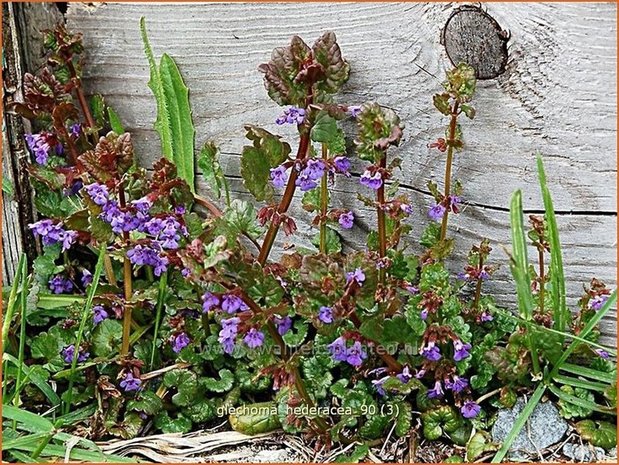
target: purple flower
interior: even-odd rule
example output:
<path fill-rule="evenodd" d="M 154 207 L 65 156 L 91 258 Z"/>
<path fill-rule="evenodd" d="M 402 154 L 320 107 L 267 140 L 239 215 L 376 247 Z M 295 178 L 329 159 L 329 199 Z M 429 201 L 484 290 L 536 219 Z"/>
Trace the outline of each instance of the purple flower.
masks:
<path fill-rule="evenodd" d="M 82 127 L 80 123 L 74 123 L 74 124 L 70 126 L 69 131 L 71 135 L 77 138 L 79 137 L 82 129 Z"/>
<path fill-rule="evenodd" d="M 60 275 L 56 275 L 49 280 L 48 284 L 51 291 L 55 294 L 70 293 L 73 289 L 73 283 L 69 280 Z"/>
<path fill-rule="evenodd" d="M 283 115 L 277 118 L 275 122 L 279 125 L 288 124 L 295 124 L 299 125 L 303 123 L 305 118 L 306 113 L 305 109 L 296 107 L 289 107 L 291 108 L 285 109 Z"/>
<path fill-rule="evenodd" d="M 401 205 L 400 203 L 400 208 L 404 214 L 405 213 L 407 215 L 411 215 L 413 212 L 413 208 L 410 204 L 402 203 Z"/>
<path fill-rule="evenodd" d="M 288 180 L 288 175 L 286 167 L 283 165 L 278 166 L 278 167 L 270 169 L 270 173 L 271 181 L 272 185 L 276 188 L 284 188 Z"/>
<path fill-rule="evenodd" d="M 128 250 L 127 256 L 132 264 L 139 265 L 153 266 L 154 270 L 154 275 L 159 276 L 166 271 L 169 260 L 164 256 L 160 255 L 160 252 L 149 246 L 138 244 L 133 248 Z"/>
<path fill-rule="evenodd" d="M 225 353 L 230 354 L 233 352 L 236 338 L 238 333 L 238 326 L 240 322 L 240 318 L 236 317 L 226 319 L 221 319 L 221 325 L 222 329 L 219 333 L 218 341 L 222 344 L 223 349 Z"/>
<path fill-rule="evenodd" d="M 184 267 L 181 271 L 182 276 L 186 278 L 187 277 L 191 274 L 191 270 L 188 268 Z"/>
<path fill-rule="evenodd" d="M 128 372 L 120 383 L 120 387 L 127 392 L 132 391 L 138 391 L 142 383 L 139 378 L 135 378 L 131 372 Z"/>
<path fill-rule="evenodd" d="M 454 361 L 458 362 L 466 358 L 470 355 L 468 351 L 471 349 L 471 344 L 467 343 L 463 343 L 460 339 L 453 342 L 454 348 Z"/>
<path fill-rule="evenodd" d="M 334 158 L 333 163 L 334 161 L 335 170 L 339 173 L 349 176 L 349 171 L 351 167 L 351 163 L 349 159 L 347 157 L 343 156 L 339 156 Z"/>
<path fill-rule="evenodd" d="M 45 219 L 29 225 L 30 228 L 36 236 L 40 236 L 43 244 L 45 246 L 53 245 L 58 243 L 62 243 L 62 251 L 67 251 L 75 241 L 78 235 L 76 231 L 68 230 L 64 230 L 63 226 L 59 223 L 55 223 L 51 220 Z"/>
<path fill-rule="evenodd" d="M 424 377 L 426 373 L 426 370 L 422 369 L 415 374 L 415 378 L 418 379 L 420 379 Z"/>
<path fill-rule="evenodd" d="M 138 212 L 143 213 L 145 214 L 149 212 L 149 211 L 152 206 L 152 202 L 146 197 L 142 197 L 142 198 L 132 201 L 131 203 Z"/>
<path fill-rule="evenodd" d="M 87 269 L 83 269 L 82 272 L 81 282 L 83 287 L 85 287 L 92 283 L 93 276 L 91 272 Z"/>
<path fill-rule="evenodd" d="M 347 110 L 351 117 L 356 118 L 360 113 L 362 109 L 362 107 L 357 105 L 351 105 L 349 106 L 348 106 Z"/>
<path fill-rule="evenodd" d="M 390 378 L 391 377 L 387 376 L 377 380 L 372 380 L 372 384 L 377 391 L 377 393 L 381 396 L 385 396 L 386 392 L 383 387 L 384 382 L 390 379 Z"/>
<path fill-rule="evenodd" d="M 317 187 L 319 181 L 324 174 L 326 167 L 324 161 L 320 159 L 309 159 L 305 168 L 300 172 L 295 182 L 295 185 L 305 192 Z"/>
<path fill-rule="evenodd" d="M 214 294 L 210 292 L 206 292 L 202 297 L 203 303 L 203 313 L 207 313 L 208 312 L 219 305 L 220 301 L 219 297 Z"/>
<path fill-rule="evenodd" d="M 221 306 L 222 310 L 230 314 L 234 313 L 240 310 L 243 311 L 248 309 L 247 305 L 243 301 L 240 297 L 232 294 L 227 294 L 223 296 Z"/>
<path fill-rule="evenodd" d="M 329 351 L 332 356 L 334 361 L 347 361 L 347 353 L 346 340 L 341 336 L 335 340 L 330 344 L 328 346 Z"/>
<path fill-rule="evenodd" d="M 360 285 L 364 282 L 366 278 L 364 273 L 362 269 L 360 268 L 356 268 L 354 272 L 347 272 L 346 276 L 346 280 L 347 284 L 354 280 Z"/>
<path fill-rule="evenodd" d="M 360 179 L 361 184 L 374 190 L 378 190 L 383 184 L 383 181 L 380 172 L 376 172 L 373 176 L 369 170 L 365 170 Z"/>
<path fill-rule="evenodd" d="M 359 367 L 363 362 L 363 361 L 367 356 L 364 349 L 359 341 L 355 341 L 353 345 L 347 350 L 346 357 L 346 361 L 351 365 L 355 367 Z"/>
<path fill-rule="evenodd" d="M 411 294 L 415 295 L 419 294 L 419 288 L 415 286 L 409 285 L 407 287 L 406 285 L 406 290 Z"/>
<path fill-rule="evenodd" d="M 488 322 L 493 320 L 493 316 L 488 312 L 484 311 L 480 316 L 480 321 L 483 322 Z"/>
<path fill-rule="evenodd" d="M 470 419 L 476 417 L 480 413 L 481 407 L 476 403 L 474 401 L 468 400 L 463 405 L 460 410 L 464 418 Z"/>
<path fill-rule="evenodd" d="M 427 397 L 430 399 L 435 398 L 439 398 L 443 396 L 444 392 L 442 388 L 441 382 L 437 380 L 435 383 L 434 388 L 427 391 Z"/>
<path fill-rule="evenodd" d="M 439 347 L 436 346 L 434 342 L 430 341 L 427 345 L 423 347 L 420 353 L 423 357 L 430 361 L 437 361 L 441 359 L 441 355 Z"/>
<path fill-rule="evenodd" d="M 459 393 L 468 387 L 468 380 L 465 378 L 461 378 L 456 375 L 454 375 L 451 382 L 448 378 L 445 382 L 445 387 L 451 390 L 455 393 Z"/>
<path fill-rule="evenodd" d="M 93 202 L 97 205 L 102 206 L 106 204 L 109 200 L 109 191 L 106 185 L 101 184 L 97 183 L 94 183 L 84 186 L 86 192 Z"/>
<path fill-rule="evenodd" d="M 243 340 L 249 348 L 253 349 L 262 345 L 265 337 L 263 333 L 255 328 L 251 328 L 245 336 Z"/>
<path fill-rule="evenodd" d="M 443 217 L 445 213 L 446 209 L 443 205 L 439 204 L 437 204 L 432 207 L 428 210 L 428 215 L 432 220 L 437 222 L 442 220 Z"/>
<path fill-rule="evenodd" d="M 595 311 L 599 311 L 606 302 L 608 299 L 608 295 L 598 295 L 589 301 L 589 308 Z"/>
<path fill-rule="evenodd" d="M 604 359 L 608 359 L 610 356 L 608 352 L 602 349 L 595 349 L 594 352 L 599 356 Z"/>
<path fill-rule="evenodd" d="M 185 332 L 181 332 L 181 333 L 176 335 L 174 338 L 173 342 L 172 349 L 175 353 L 179 353 L 182 349 L 189 345 L 191 341 Z"/>
<path fill-rule="evenodd" d="M 47 132 L 43 132 L 39 134 L 26 134 L 25 139 L 29 149 L 35 156 L 35 160 L 38 164 L 43 165 L 47 163 L 51 148 L 48 139 L 52 134 Z M 55 148 L 56 153 L 59 154 L 63 152 L 62 144 L 58 144 Z"/>
<path fill-rule="evenodd" d="M 281 317 L 276 315 L 275 318 L 275 322 L 277 329 L 278 333 L 283 336 L 284 335 L 291 329 L 292 325 L 292 319 L 288 316 Z"/>
<path fill-rule="evenodd" d="M 420 318 L 425 321 L 427 319 L 429 312 L 427 309 L 423 309 L 420 313 Z"/>
<path fill-rule="evenodd" d="M 333 312 L 331 307 L 321 306 L 319 310 L 319 312 L 318 317 L 320 321 L 326 324 L 329 324 L 333 322 Z"/>
<path fill-rule="evenodd" d="M 75 356 L 75 346 L 72 344 L 62 349 L 62 355 L 64 359 L 65 363 L 72 363 Z M 78 354 L 77 362 L 83 362 L 87 360 L 90 354 L 88 352 L 84 352 L 82 348 L 80 347 Z"/>
<path fill-rule="evenodd" d="M 108 313 L 102 305 L 97 305 L 93 307 L 93 322 L 96 326 L 97 325 L 109 317 Z"/>
<path fill-rule="evenodd" d="M 174 216 L 167 216 L 169 217 L 161 218 L 157 217 L 149 220 L 142 225 L 138 224 L 137 226 L 144 231 L 153 236 L 160 242 L 162 248 L 167 249 L 178 249 L 181 235 L 186 235 L 186 230 Z"/>
<path fill-rule="evenodd" d="M 401 381 L 401 382 L 405 384 L 409 382 L 413 377 L 408 366 L 405 366 L 402 372 L 395 376 Z"/>
<path fill-rule="evenodd" d="M 461 203 L 461 197 L 453 195 L 449 195 L 449 205 L 451 210 L 455 212 L 459 211 L 458 210 L 458 207 Z"/>
<path fill-rule="evenodd" d="M 339 217 L 338 221 L 342 228 L 346 229 L 350 229 L 353 227 L 354 219 L 354 215 L 352 211 L 349 211 L 345 213 L 342 213 Z"/>

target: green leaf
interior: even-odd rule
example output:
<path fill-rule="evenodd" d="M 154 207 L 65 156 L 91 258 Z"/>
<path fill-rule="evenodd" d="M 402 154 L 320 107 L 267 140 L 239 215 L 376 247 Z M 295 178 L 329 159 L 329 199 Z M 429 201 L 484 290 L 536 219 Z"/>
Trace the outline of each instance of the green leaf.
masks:
<path fill-rule="evenodd" d="M 327 226 L 326 230 L 326 254 L 336 254 L 342 252 L 342 246 L 340 236 L 338 232 Z M 319 249 L 320 245 L 320 234 L 316 234 L 312 239 L 312 245 Z"/>
<path fill-rule="evenodd" d="M 122 324 L 118 321 L 114 319 L 106 319 L 99 324 L 93 332 L 92 343 L 93 352 L 95 356 L 100 357 L 109 358 L 118 351 L 118 347 L 122 340 Z"/>
<path fill-rule="evenodd" d="M 42 366 L 50 371 L 59 371 L 64 365 L 64 361 L 60 353 L 64 345 L 58 336 L 44 332 L 33 338 L 30 347 L 32 357 L 36 359 L 43 358 L 46 363 Z"/>
<path fill-rule="evenodd" d="M 530 320 L 532 316 L 534 306 L 531 288 L 530 276 L 528 270 L 528 264 L 527 243 L 523 218 L 522 195 L 521 191 L 517 190 L 512 196 L 510 212 L 513 255 L 510 260 L 510 265 L 513 276 L 516 282 L 518 303 L 521 316 L 526 320 Z"/>
<path fill-rule="evenodd" d="M 346 149 L 346 143 L 344 134 L 342 130 L 338 128 L 337 121 L 325 111 L 320 111 L 317 116 L 314 124 L 310 132 L 310 137 L 312 141 L 326 144 L 329 150 L 332 155 L 345 153 Z"/>
<path fill-rule="evenodd" d="M 359 434 L 362 438 L 367 439 L 376 439 L 382 436 L 386 428 L 389 423 L 389 417 L 385 415 L 378 415 L 378 414 L 369 417 L 367 421 L 364 424 L 359 430 Z"/>
<path fill-rule="evenodd" d="M 167 411 L 164 410 L 157 415 L 154 422 L 156 427 L 164 433 L 168 434 L 179 433 L 186 433 L 191 431 L 192 425 L 192 421 L 181 413 L 178 417 L 173 419 L 168 415 Z"/>
<path fill-rule="evenodd" d="M 193 403 L 187 407 L 183 408 L 183 413 L 195 423 L 202 424 L 207 422 L 217 417 L 217 410 L 213 401 L 211 400 L 203 399 Z"/>
<path fill-rule="evenodd" d="M 398 408 L 394 431 L 395 435 L 399 437 L 403 437 L 407 435 L 410 430 L 412 426 L 412 406 L 407 402 L 401 402 L 397 404 Z"/>
<path fill-rule="evenodd" d="M 612 374 L 578 365 L 566 363 L 561 364 L 560 370 L 570 373 L 609 383 L 615 382 L 616 377 Z"/>
<path fill-rule="evenodd" d="M 561 384 L 580 388 L 597 391 L 603 392 L 610 387 L 610 385 L 587 380 L 583 379 L 575 378 L 562 375 L 557 375 L 554 377 L 554 381 Z"/>
<path fill-rule="evenodd" d="M 118 115 L 112 108 L 108 106 L 107 108 L 108 118 L 112 131 L 118 134 L 124 134 L 125 130 L 120 119 Z"/>
<path fill-rule="evenodd" d="M 329 31 L 324 33 L 321 37 L 317 39 L 312 48 L 315 61 L 321 65 L 325 76 L 317 82 L 316 87 L 321 91 L 331 94 L 337 92 L 341 87 L 349 78 L 350 68 L 349 64 L 342 58 L 341 51 L 336 39 L 336 35 L 333 32 Z"/>
<path fill-rule="evenodd" d="M 213 141 L 207 141 L 201 150 L 198 159 L 198 165 L 204 176 L 209 187 L 217 199 L 221 198 L 221 191 L 225 190 L 227 205 L 230 205 L 229 185 L 219 161 L 219 150 Z"/>
<path fill-rule="evenodd" d="M 99 94 L 94 94 L 90 99 L 90 106 L 92 111 L 92 115 L 98 128 L 103 128 L 105 121 L 105 112 L 106 106 L 103 97 Z"/>
<path fill-rule="evenodd" d="M 141 412 L 147 415 L 154 415 L 163 409 L 163 404 L 161 398 L 151 391 L 140 391 L 136 398 L 132 399 L 127 402 L 127 410 Z"/>
<path fill-rule="evenodd" d="M 437 440 L 444 432 L 447 433 L 453 432 L 461 426 L 462 421 L 460 416 L 451 406 L 441 406 L 422 414 L 423 432 L 424 437 L 429 440 Z"/>
<path fill-rule="evenodd" d="M 595 422 L 591 420 L 583 420 L 575 424 L 576 431 L 581 435 L 583 439 L 590 441 L 592 445 L 609 449 L 617 446 L 617 434 L 616 425 L 608 422 L 602 421 Z"/>
<path fill-rule="evenodd" d="M 54 430 L 54 426 L 52 422 L 40 415 L 32 413 L 27 411 L 7 404 L 2 404 L 2 415 L 3 419 L 9 419 L 18 422 L 21 429 L 35 433 L 47 433 Z"/>
<path fill-rule="evenodd" d="M 563 389 L 558 388 L 552 384 L 547 387 L 564 403 L 562 404 L 569 403 L 576 407 L 580 407 L 580 409 L 569 412 L 575 414 L 571 416 L 586 416 L 581 414 L 585 413 L 589 410 L 609 414 L 616 414 L 615 410 L 611 408 L 599 405 L 589 400 L 589 397 L 582 393 L 583 390 L 580 390 L 582 398 L 575 395 L 570 394 L 571 387 L 567 386 L 563 386 Z"/>
<path fill-rule="evenodd" d="M 226 369 L 219 370 L 220 380 L 213 378 L 204 378 L 200 380 L 200 384 L 208 390 L 213 392 L 222 393 L 230 390 L 234 383 L 234 376 L 230 370 Z"/>
<path fill-rule="evenodd" d="M 233 430 L 244 434 L 253 435 L 269 432 L 281 427 L 277 411 L 277 404 L 274 402 L 264 402 L 260 403 L 248 404 L 240 406 L 229 415 L 229 420 Z"/>
<path fill-rule="evenodd" d="M 49 374 L 39 365 L 34 365 L 30 367 L 22 363 L 21 368 L 25 376 L 24 382 L 29 381 L 42 391 L 53 406 L 60 404 L 60 398 L 48 383 Z M 20 365 L 19 360 L 10 354 L 4 352 L 3 356 L 3 360 L 8 360 L 16 366 Z"/>
<path fill-rule="evenodd" d="M 584 406 L 575 404 L 565 398 L 559 400 L 558 404 L 560 408 L 560 412 L 563 417 L 567 419 L 580 417 L 581 418 L 586 418 L 594 412 L 591 408 Z M 593 403 L 595 399 L 593 394 L 586 389 L 578 388 L 574 388 L 564 385 L 559 390 L 567 394 L 584 400 Z"/>
<path fill-rule="evenodd" d="M 225 235 L 229 244 L 234 244 L 240 235 L 245 234 L 255 239 L 261 236 L 265 229 L 260 226 L 256 218 L 257 214 L 254 206 L 252 203 L 238 199 L 234 199 L 226 209 L 221 217 L 217 221 L 216 225 L 218 234 Z"/>
<path fill-rule="evenodd" d="M 358 137 L 356 141 L 358 154 L 361 159 L 372 162 L 377 162 L 383 157 L 385 152 L 390 145 L 398 145 L 402 136 L 402 127 L 399 117 L 391 110 L 372 102 L 364 104 L 360 113 L 357 117 Z"/>
<path fill-rule="evenodd" d="M 451 106 L 449 100 L 449 94 L 443 93 L 441 94 L 435 94 L 433 97 L 433 103 L 436 109 L 445 116 L 449 116 L 451 112 Z"/>
<path fill-rule="evenodd" d="M 355 447 L 350 454 L 343 454 L 338 456 L 335 461 L 337 463 L 359 463 L 368 455 L 369 451 L 369 446 L 365 444 L 362 444 Z"/>
<path fill-rule="evenodd" d="M 547 183 L 542 159 L 540 155 L 537 156 L 537 165 L 541 190 L 544 203 L 546 220 L 550 247 L 550 264 L 549 269 L 553 307 L 553 313 L 554 329 L 561 331 L 565 330 L 570 317 L 570 312 L 566 305 L 566 294 L 562 255 L 557 223 L 551 195 Z"/>
<path fill-rule="evenodd" d="M 164 374 L 163 383 L 166 387 L 176 388 L 177 393 L 173 395 L 172 400 L 173 404 L 180 406 L 189 406 L 195 401 L 198 390 L 198 386 L 197 377 L 195 373 L 191 371 L 182 369 L 176 369 Z"/>
<path fill-rule="evenodd" d="M 2 191 L 4 195 L 5 193 L 7 199 L 11 199 L 14 195 L 14 188 L 11 182 L 8 177 L 3 176 L 2 179 Z"/>
<path fill-rule="evenodd" d="M 492 439 L 489 433 L 485 431 L 481 430 L 475 433 L 468 443 L 466 449 L 466 461 L 470 463 L 474 461 L 479 457 L 485 452 L 486 452 L 498 449 L 496 445 L 492 443 Z"/>

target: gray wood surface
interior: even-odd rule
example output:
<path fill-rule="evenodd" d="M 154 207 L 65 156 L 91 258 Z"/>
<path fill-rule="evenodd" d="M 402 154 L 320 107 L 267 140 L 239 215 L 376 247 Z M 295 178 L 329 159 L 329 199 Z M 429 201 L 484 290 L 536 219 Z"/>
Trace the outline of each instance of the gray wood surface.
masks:
<path fill-rule="evenodd" d="M 417 237 L 426 221 L 425 210 L 432 201 L 424 186 L 430 178 L 442 183 L 444 156 L 427 148 L 427 144 L 443 134 L 446 121 L 432 109 L 431 95 L 440 89 L 440 80 L 449 63 L 440 41 L 440 31 L 456 5 L 446 3 L 278 4 L 70 4 L 67 15 L 69 27 L 84 32 L 86 48 L 85 79 L 89 91 L 102 93 L 115 109 L 134 138 L 141 161 L 147 166 L 160 155 L 158 136 L 153 129 L 155 102 L 147 86 L 148 70 L 139 34 L 138 19 L 144 15 L 155 54 L 166 52 L 175 58 L 188 85 L 197 132 L 196 147 L 212 138 L 222 147 L 224 172 L 230 177 L 236 197 L 248 198 L 239 179 L 239 155 L 244 143 L 243 124 L 257 124 L 275 132 L 280 109 L 267 98 L 257 66 L 268 59 L 273 48 L 287 43 L 291 35 L 298 34 L 311 43 L 323 30 L 334 30 L 353 72 L 340 100 L 352 104 L 374 99 L 398 111 L 406 125 L 404 142 L 396 152 L 403 160 L 402 182 L 415 201 L 412 240 Z M 500 243 L 509 246 L 507 205 L 514 189 L 523 189 L 526 208 L 539 211 L 542 207 L 535 169 L 535 152 L 543 153 L 561 227 L 570 305 L 574 306 L 584 284 L 595 275 L 614 287 L 616 282 L 616 4 L 492 3 L 483 6 L 511 36 L 506 73 L 493 80 L 479 82 L 475 103 L 479 113 L 474 121 L 463 121 L 466 148 L 455 160 L 455 176 L 464 183 L 464 197 L 470 205 L 451 222 L 451 233 L 457 236 L 458 251 L 449 265 L 455 270 L 461 265 L 469 246 L 488 236 L 496 249 L 492 259 L 503 265 L 488 289 L 505 305 L 514 305 L 514 288 Z M 339 179 L 334 189 L 334 204 L 355 207 L 360 220 L 355 229 L 344 234 L 348 246 L 361 248 L 366 231 L 376 227 L 371 212 L 358 208 L 354 193 L 365 191 L 357 182 L 363 165 L 356 163 L 352 180 Z M 308 216 L 298 208 L 293 210 L 301 229 L 293 243 L 307 245 L 309 240 Z M 616 344 L 616 314 L 604 320 L 604 342 Z"/>

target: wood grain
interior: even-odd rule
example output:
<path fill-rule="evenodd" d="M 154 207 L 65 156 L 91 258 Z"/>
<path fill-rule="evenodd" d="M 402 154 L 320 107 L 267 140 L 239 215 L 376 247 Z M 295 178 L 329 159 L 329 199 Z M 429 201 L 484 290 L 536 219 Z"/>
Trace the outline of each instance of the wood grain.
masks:
<path fill-rule="evenodd" d="M 424 185 L 431 179 L 442 183 L 444 155 L 428 149 L 427 144 L 443 134 L 446 121 L 432 109 L 431 95 L 440 89 L 440 80 L 449 62 L 439 41 L 441 30 L 456 4 L 443 3 L 205 4 L 70 4 L 67 16 L 69 27 L 84 32 L 87 55 L 84 65 L 86 85 L 90 92 L 100 92 L 118 112 L 128 130 L 133 133 L 141 163 L 147 166 L 160 155 L 158 135 L 153 131 L 155 104 L 147 84 L 148 70 L 139 35 L 138 20 L 144 15 L 155 54 L 166 52 L 175 58 L 190 90 L 198 146 L 213 138 L 224 152 L 223 168 L 233 182 L 236 197 L 247 197 L 238 179 L 239 165 L 238 154 L 245 143 L 243 124 L 259 124 L 272 131 L 282 130 L 273 123 L 281 110 L 267 98 L 257 66 L 268 59 L 272 49 L 285 43 L 296 33 L 311 43 L 323 30 L 335 30 L 345 56 L 352 66 L 351 78 L 339 99 L 352 105 L 373 99 L 398 111 L 406 125 L 405 138 L 395 154 L 403 159 L 401 179 L 416 201 L 416 211 L 411 219 L 414 239 L 426 221 L 425 210 L 431 200 Z M 464 197 L 471 205 L 452 223 L 452 233 L 459 229 L 458 246 L 463 251 L 482 237 L 490 237 L 495 248 L 494 260 L 503 264 L 501 271 L 488 287 L 504 305 L 514 305 L 514 287 L 508 275 L 505 255 L 497 245 L 509 243 L 507 206 L 513 190 L 522 188 L 527 209 L 541 210 L 542 203 L 535 172 L 535 152 L 543 154 L 562 228 L 569 301 L 573 304 L 582 290 L 582 284 L 595 275 L 614 287 L 616 283 L 616 5 L 612 4 L 490 4 L 483 7 L 511 34 L 507 71 L 495 80 L 479 82 L 475 103 L 479 111 L 475 121 L 463 121 L 466 147 L 455 161 L 455 176 L 464 183 Z M 339 181 L 333 192 L 335 204 L 358 208 L 352 193 L 363 190 L 354 179 Z M 368 212 L 359 210 L 360 224 L 346 237 L 349 247 L 362 247 L 364 233 L 375 226 Z M 303 232 L 295 243 L 308 243 L 308 217 L 298 209 L 293 211 Z M 604 321 L 604 341 L 615 344 L 616 317 Z M 454 271 L 462 264 L 464 252 L 455 255 L 451 264 Z M 356 177 L 363 170 L 361 162 L 353 164 Z M 291 129 L 283 132 L 293 142 Z"/>

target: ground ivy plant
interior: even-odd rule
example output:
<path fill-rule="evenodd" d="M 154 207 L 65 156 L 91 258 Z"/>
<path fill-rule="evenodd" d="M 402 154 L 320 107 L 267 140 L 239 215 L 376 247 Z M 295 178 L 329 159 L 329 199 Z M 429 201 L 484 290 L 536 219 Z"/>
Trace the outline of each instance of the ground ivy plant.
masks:
<path fill-rule="evenodd" d="M 208 198 L 194 192 L 194 133 L 187 91 L 175 61 L 164 53 L 158 66 L 142 20 L 141 27 L 158 114 L 156 124 L 165 157 L 147 169 L 136 164 L 132 140 L 118 116 L 99 95 L 86 100 L 79 68 L 82 38 L 60 26 L 45 35 L 49 63 L 37 76 L 25 75 L 24 101 L 13 107 L 39 128 L 24 138 L 32 159 L 28 166 L 40 220 L 29 226 L 43 248 L 29 275 L 24 261 L 6 300 L 3 340 L 4 404 L 12 404 L 11 416 L 21 418 L 17 408 L 48 415 L 58 427 L 87 438 L 133 437 L 155 431 L 186 432 L 208 426 L 225 416 L 235 430 L 252 434 L 278 429 L 302 434 L 317 446 L 359 442 L 355 461 L 389 433 L 404 438 L 420 425 L 421 436 L 467 446 L 467 461 L 495 448 L 487 433 L 497 407 L 512 406 L 521 392 L 551 390 L 565 418 L 575 419 L 583 437 L 606 448 L 612 441 L 608 420 L 616 405 L 616 370 L 608 359 L 617 352 L 598 344 L 596 325 L 615 302 L 616 295 L 594 278 L 573 316 L 566 306 L 559 238 L 541 158 L 538 170 L 547 214 L 530 218 L 530 232 L 525 233 L 520 192 L 512 199 L 512 270 L 518 293 L 518 311 L 500 308 L 484 288 L 495 270 L 490 254 L 493 246 L 486 238 L 470 250 L 466 265 L 454 275 L 448 265 L 458 237 L 450 237 L 449 218 L 466 206 L 466 187 L 452 177 L 452 166 L 464 153 L 463 118 L 474 119 L 475 71 L 464 63 L 450 70 L 432 103 L 446 119 L 445 135 L 428 145 L 445 157 L 444 181 L 427 185 L 433 199 L 425 230 L 408 218 L 419 206 L 399 186 L 397 176 L 401 160 L 395 156 L 405 130 L 396 112 L 375 102 L 342 102 L 341 92 L 351 72 L 332 31 L 322 34 L 311 47 L 296 35 L 259 67 L 269 98 L 281 108 L 273 111 L 275 125 L 295 128 L 296 142 L 252 124 L 244 127 L 247 143 L 241 150 L 240 175 L 256 203 L 233 199 L 219 160 L 218 146 L 208 140 L 196 161 L 210 189 Z M 300 212 L 311 217 L 313 247 L 276 248 L 277 239 L 296 235 Z M 354 250 L 344 245 L 355 231 L 359 211 L 375 216 L 363 247 Z M 357 186 L 358 211 L 342 208 L 331 193 L 338 183 Z M 4 422 L 6 438 L 18 440 L 21 422 Z M 33 448 L 35 458 L 53 449 L 53 435 Z M 537 261 L 529 264 L 527 246 L 537 251 Z M 18 441 L 13 458 L 22 458 Z"/>

